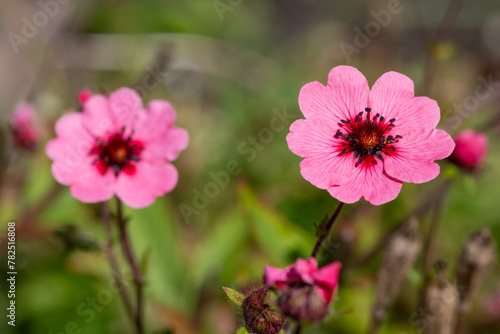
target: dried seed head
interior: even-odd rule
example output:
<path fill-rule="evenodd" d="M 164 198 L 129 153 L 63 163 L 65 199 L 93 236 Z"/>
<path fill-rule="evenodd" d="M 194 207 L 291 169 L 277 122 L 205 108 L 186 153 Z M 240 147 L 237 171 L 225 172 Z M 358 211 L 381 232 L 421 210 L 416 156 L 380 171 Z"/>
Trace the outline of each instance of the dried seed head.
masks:
<path fill-rule="evenodd" d="M 439 266 L 439 271 L 437 276 L 430 284 L 426 292 L 426 309 L 429 313 L 428 318 L 428 334 L 451 334 L 453 329 L 456 307 L 458 303 L 458 292 L 457 287 L 447 281 L 447 271 L 443 266 Z"/>
<path fill-rule="evenodd" d="M 460 289 L 460 301 L 459 308 L 460 312 L 467 313 L 470 308 L 470 302 L 473 296 L 477 291 L 493 267 L 496 261 L 496 246 L 494 241 L 488 228 L 484 227 L 470 235 L 466 243 L 459 260 L 457 272 L 457 283 Z"/>
<path fill-rule="evenodd" d="M 392 304 L 399 293 L 408 271 L 413 265 L 422 246 L 421 238 L 419 232 L 419 223 L 416 218 L 412 218 L 399 229 L 395 233 L 389 242 L 386 249 L 384 261 L 380 269 L 379 269 L 375 303 L 372 309 L 372 318 L 380 323 L 386 316 L 388 307 Z"/>
<path fill-rule="evenodd" d="M 250 333 L 261 334 L 276 334 L 280 332 L 285 322 L 285 317 L 278 311 L 274 309 L 267 287 L 262 288 L 254 291 L 247 296 L 243 301 L 242 305 L 243 311 L 243 315 L 245 322 L 245 326 Z"/>

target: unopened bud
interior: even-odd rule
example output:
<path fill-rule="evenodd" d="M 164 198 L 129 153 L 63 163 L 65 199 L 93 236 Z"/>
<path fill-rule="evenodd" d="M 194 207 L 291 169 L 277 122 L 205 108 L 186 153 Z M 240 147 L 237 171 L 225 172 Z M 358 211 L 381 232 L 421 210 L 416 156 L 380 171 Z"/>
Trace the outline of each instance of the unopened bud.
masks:
<path fill-rule="evenodd" d="M 245 326 L 250 333 L 261 334 L 276 334 L 280 332 L 285 322 L 285 318 L 279 311 L 274 309 L 271 296 L 269 295 L 267 286 L 254 291 L 243 300 L 243 315 L 245 322 Z"/>
<path fill-rule="evenodd" d="M 307 285 L 285 287 L 279 292 L 278 305 L 285 315 L 296 320 L 303 320 L 312 322 L 321 320 L 326 316 L 328 308 L 325 298 L 321 295 L 317 286 Z"/>

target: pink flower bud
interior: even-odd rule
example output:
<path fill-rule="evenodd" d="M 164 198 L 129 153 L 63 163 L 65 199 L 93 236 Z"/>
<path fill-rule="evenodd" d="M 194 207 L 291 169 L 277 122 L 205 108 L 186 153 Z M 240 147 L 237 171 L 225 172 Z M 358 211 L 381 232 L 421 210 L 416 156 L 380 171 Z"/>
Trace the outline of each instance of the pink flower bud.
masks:
<path fill-rule="evenodd" d="M 458 135 L 455 139 L 455 149 L 449 159 L 462 168 L 473 169 L 483 162 L 486 156 L 488 148 L 488 140 L 485 134 L 471 130 L 465 130 Z"/>
<path fill-rule="evenodd" d="M 38 128 L 34 125 L 34 121 L 36 116 L 34 109 L 30 104 L 26 103 L 22 103 L 18 105 L 13 114 L 11 120 L 12 133 L 15 145 L 21 148 L 25 149 L 30 150 L 34 149 L 40 137 L 40 133 Z"/>
<path fill-rule="evenodd" d="M 83 89 L 83 90 L 79 92 L 78 97 L 78 101 L 80 105 L 84 105 L 88 99 L 89 100 L 91 96 L 92 98 L 93 92 L 88 89 Z"/>
<path fill-rule="evenodd" d="M 243 315 L 245 322 L 245 326 L 250 333 L 261 334 L 276 334 L 280 332 L 285 322 L 286 318 L 278 311 L 273 309 L 271 299 L 269 295 L 267 286 L 260 289 L 255 291 L 254 291 L 243 300 Z"/>
<path fill-rule="evenodd" d="M 268 286 L 275 285 L 279 289 L 278 305 L 285 315 L 297 320 L 316 321 L 321 320 L 327 313 L 328 308 L 338 283 L 338 278 L 341 267 L 340 263 L 336 262 L 318 269 L 316 259 L 312 257 L 308 260 L 298 259 L 295 264 L 282 269 L 267 266 L 264 275 L 264 284 Z"/>

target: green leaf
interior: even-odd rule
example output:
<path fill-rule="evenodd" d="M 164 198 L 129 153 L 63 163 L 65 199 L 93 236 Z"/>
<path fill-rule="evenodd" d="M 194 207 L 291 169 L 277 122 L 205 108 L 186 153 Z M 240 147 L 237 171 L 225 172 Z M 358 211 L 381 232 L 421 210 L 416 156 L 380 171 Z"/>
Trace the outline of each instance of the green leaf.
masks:
<path fill-rule="evenodd" d="M 246 328 L 244 327 L 240 328 L 236 333 L 237 334 L 250 334 Z"/>
<path fill-rule="evenodd" d="M 275 263 L 288 263 L 290 254 L 302 256 L 306 256 L 310 251 L 315 239 L 301 228 L 284 218 L 273 209 L 263 205 L 248 185 L 243 184 L 239 186 L 239 196 L 240 200 L 243 205 L 242 210 L 246 218 L 247 224 L 250 232 L 260 245 L 267 253 L 266 255 Z"/>
<path fill-rule="evenodd" d="M 232 302 L 236 304 L 238 306 L 242 306 L 243 301 L 245 298 L 245 296 L 241 293 L 236 290 L 227 287 L 223 287 L 223 288 L 225 292 Z"/>

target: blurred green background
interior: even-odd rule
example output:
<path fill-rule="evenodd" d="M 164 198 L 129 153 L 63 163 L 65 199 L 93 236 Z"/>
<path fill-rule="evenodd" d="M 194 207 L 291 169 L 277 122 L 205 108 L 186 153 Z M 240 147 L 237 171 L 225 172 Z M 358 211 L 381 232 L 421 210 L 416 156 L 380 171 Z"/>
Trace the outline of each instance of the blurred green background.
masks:
<path fill-rule="evenodd" d="M 57 187 L 44 151 L 45 142 L 52 138 L 54 122 L 64 113 L 78 108 L 76 94 L 85 87 L 95 92 L 108 92 L 127 85 L 141 92 L 144 102 L 157 98 L 170 100 L 178 114 L 177 125 L 190 131 L 190 145 L 174 163 L 181 175 L 176 189 L 143 210 L 127 210 L 134 249 L 144 261 L 146 276 L 146 320 L 148 333 L 234 333 L 242 321 L 241 312 L 231 305 L 221 287 L 228 286 L 246 292 L 259 287 L 265 264 L 283 267 L 310 254 L 315 240 L 314 223 L 333 212 L 337 202 L 325 191 L 315 188 L 299 175 L 299 158 L 289 151 L 285 139 L 290 123 L 302 117 L 297 102 L 298 92 L 305 83 L 316 80 L 325 84 L 330 68 L 346 63 L 362 70 L 371 85 L 385 71 L 396 70 L 414 79 L 417 95 L 424 94 L 438 101 L 442 111 L 441 127 L 453 134 L 470 127 L 486 132 L 490 140 L 490 152 L 480 176 L 469 176 L 442 161 L 442 176 L 424 185 L 405 184 L 397 200 L 377 208 L 362 201 L 346 208 L 330 240 L 331 256 L 322 258 L 324 263 L 340 258 L 345 265 L 331 320 L 305 329 L 305 333 L 364 333 L 368 327 L 377 269 L 382 259 L 380 253 L 361 266 L 351 266 L 426 198 L 438 191 L 445 178 L 453 179 L 452 190 L 445 201 L 434 259 L 444 259 L 450 267 L 450 281 L 455 281 L 455 266 L 467 236 L 482 226 L 489 226 L 498 243 L 500 239 L 499 181 L 500 177 L 500 1 L 465 1 L 453 26 L 441 36 L 436 34 L 448 9 L 448 1 L 423 1 L 190 0 L 40 1 L 0 1 L 0 70 L 0 97 L 2 140 L 0 231 L 5 233 L 9 219 L 17 222 L 16 328 L 9 327 L 4 315 L 0 325 L 0 333 L 46 334 L 81 333 L 132 333 L 118 294 L 106 299 L 111 273 L 102 249 L 103 237 L 98 205 L 85 205 L 70 196 L 68 187 Z M 18 101 L 28 101 L 36 107 L 43 138 L 35 152 L 26 152 L 12 147 L 8 123 L 11 112 Z M 423 281 L 417 269 L 412 272 L 381 333 L 393 334 L 421 333 L 421 328 L 415 320 L 417 292 Z M 469 333 L 500 333 L 500 309 L 496 315 L 484 311 L 484 300 L 500 288 L 498 266 L 481 288 L 468 319 Z M 29 38 L 13 47 L 10 32 L 23 37 L 23 26 L 42 10 L 48 19 Z M 3 237 L 0 252 L 0 306 L 7 306 L 6 249 Z M 430 214 L 423 212 L 422 231 L 427 230 Z M 372 37 L 358 37 L 368 28 Z M 123 274 L 130 274 L 122 262 Z M 380 19 L 382 11 L 390 16 Z"/>

